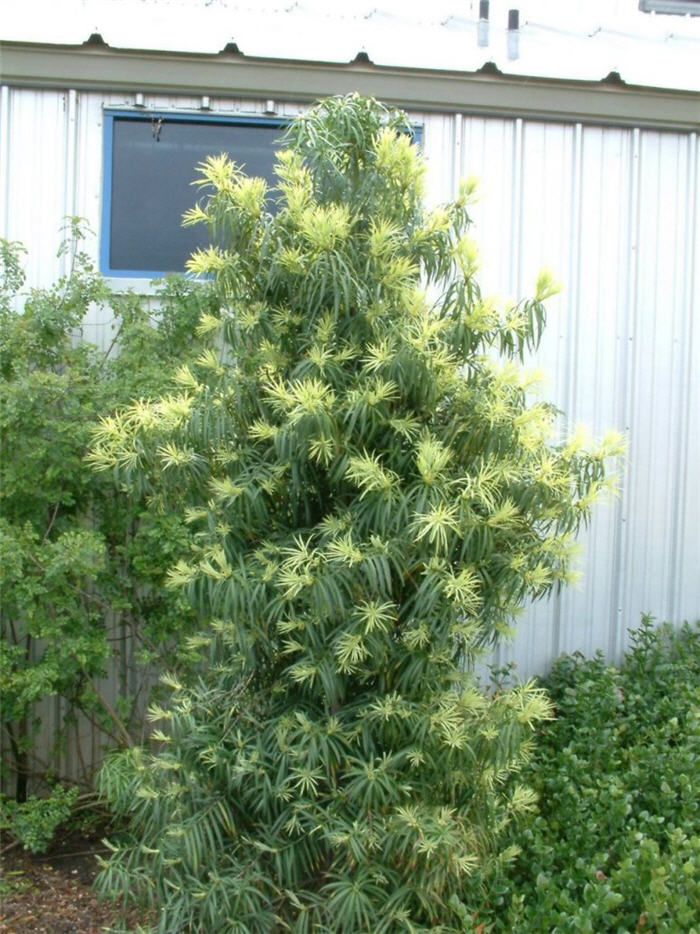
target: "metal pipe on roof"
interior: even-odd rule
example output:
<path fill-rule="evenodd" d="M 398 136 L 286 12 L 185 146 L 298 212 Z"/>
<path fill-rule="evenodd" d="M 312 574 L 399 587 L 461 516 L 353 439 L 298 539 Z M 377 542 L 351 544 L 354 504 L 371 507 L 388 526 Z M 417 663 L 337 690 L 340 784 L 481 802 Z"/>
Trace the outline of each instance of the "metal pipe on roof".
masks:
<path fill-rule="evenodd" d="M 487 47 L 489 44 L 489 0 L 480 0 L 479 7 L 479 19 L 477 25 L 477 45 L 480 47 Z"/>
<path fill-rule="evenodd" d="M 510 60 L 515 60 L 519 58 L 519 41 L 520 37 L 519 26 L 519 10 L 515 9 L 511 9 L 508 13 L 507 44 L 507 58 Z"/>

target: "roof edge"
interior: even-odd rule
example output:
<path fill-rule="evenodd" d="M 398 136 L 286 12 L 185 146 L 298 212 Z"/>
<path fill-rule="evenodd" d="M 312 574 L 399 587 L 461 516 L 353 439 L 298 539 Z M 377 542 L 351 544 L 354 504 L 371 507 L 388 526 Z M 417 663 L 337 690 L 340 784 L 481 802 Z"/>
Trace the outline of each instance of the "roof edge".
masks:
<path fill-rule="evenodd" d="M 8 86 L 143 93 L 179 93 L 214 96 L 232 96 L 305 102 L 331 95 L 357 91 L 409 110 L 521 117 L 535 119 L 696 131 L 700 123 L 700 94 L 693 91 L 645 87 L 610 81 L 602 76 L 600 82 L 519 76 L 485 70 L 466 72 L 378 65 L 362 61 L 343 63 L 252 57 L 226 49 L 214 54 L 153 50 L 120 49 L 93 42 L 77 46 L 0 40 L 0 83 Z"/>

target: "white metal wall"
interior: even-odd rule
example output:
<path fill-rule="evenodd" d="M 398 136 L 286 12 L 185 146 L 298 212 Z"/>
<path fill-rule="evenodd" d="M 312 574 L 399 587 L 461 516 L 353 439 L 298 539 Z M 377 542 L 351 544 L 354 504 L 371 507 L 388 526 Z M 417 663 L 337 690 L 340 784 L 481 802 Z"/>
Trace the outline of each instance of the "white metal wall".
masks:
<path fill-rule="evenodd" d="M 474 234 L 481 247 L 483 291 L 518 297 L 532 288 L 541 265 L 548 264 L 564 284 L 564 292 L 551 303 L 548 331 L 535 361 L 550 373 L 549 397 L 566 411 L 569 423 L 586 422 L 596 434 L 613 427 L 629 435 L 629 452 L 618 499 L 596 509 L 591 528 L 585 535 L 581 585 L 526 612 L 514 643 L 501 649 L 500 660 L 515 658 L 522 676 L 542 670 L 562 651 L 602 649 L 613 658 L 626 646 L 628 630 L 645 611 L 676 622 L 700 616 L 700 502 L 695 489 L 700 477 L 700 421 L 698 379 L 700 329 L 694 317 L 699 309 L 699 166 L 697 134 L 476 117 L 413 114 L 423 124 L 430 200 L 449 199 L 461 175 L 479 176 L 481 197 L 474 209 Z M 26 267 L 29 285 L 48 285 L 63 271 L 55 253 L 63 217 L 82 214 L 96 232 L 101 219 L 102 108 L 134 103 L 126 96 L 2 88 L 0 95 L 0 236 L 22 241 L 30 249 Z M 160 96 L 145 99 L 146 107 L 197 109 L 198 98 Z M 102 344 L 109 342 L 109 323 L 95 314 L 85 328 L 85 337 Z M 214 101 L 217 112 L 262 112 L 262 102 Z M 303 108 L 280 104 L 279 114 L 295 113 Z"/>
<path fill-rule="evenodd" d="M 551 265 L 565 289 L 550 305 L 549 325 L 535 362 L 550 374 L 549 398 L 565 411 L 568 425 L 583 421 L 597 435 L 612 427 L 626 433 L 630 450 L 622 472 L 619 497 L 596 509 L 591 527 L 583 536 L 582 583 L 547 602 L 530 607 L 519 625 L 514 644 L 501 647 L 499 661 L 514 659 L 522 676 L 541 671 L 561 652 L 602 650 L 613 659 L 627 646 L 629 630 L 645 611 L 674 622 L 700 618 L 700 507 L 696 489 L 700 476 L 700 330 L 695 316 L 700 311 L 699 236 L 700 169 L 697 134 L 456 116 L 426 118 L 425 145 L 430 167 L 430 191 L 438 198 L 448 197 L 460 175 L 473 174 L 481 179 L 481 199 L 473 211 L 475 237 L 483 249 L 482 284 L 485 291 L 518 296 L 531 289 L 541 265 Z"/>

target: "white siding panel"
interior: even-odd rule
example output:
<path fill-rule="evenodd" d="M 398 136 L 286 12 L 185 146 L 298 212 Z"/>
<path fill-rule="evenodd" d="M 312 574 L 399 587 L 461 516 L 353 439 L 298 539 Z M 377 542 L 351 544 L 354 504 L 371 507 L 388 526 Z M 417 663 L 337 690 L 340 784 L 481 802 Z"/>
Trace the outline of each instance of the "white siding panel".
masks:
<path fill-rule="evenodd" d="M 570 424 L 583 423 L 597 436 L 609 428 L 625 429 L 621 400 L 624 383 L 621 350 L 624 346 L 625 316 L 625 280 L 628 259 L 629 219 L 629 168 L 631 131 L 577 127 L 574 163 L 572 226 L 569 242 L 570 279 L 562 294 L 568 325 L 564 340 L 560 343 L 565 362 L 554 390 Z M 612 653 L 610 633 L 618 628 L 617 607 L 613 598 L 618 540 L 619 511 L 612 501 L 597 509 L 591 527 L 582 537 L 582 579 L 578 585 L 560 596 L 560 621 L 552 649 L 553 653 L 579 650 L 588 654 L 600 648 Z"/>
<path fill-rule="evenodd" d="M 681 338 L 685 351 L 685 355 L 682 379 L 684 383 L 683 418 L 680 431 L 679 482 L 679 495 L 676 507 L 679 517 L 674 585 L 676 603 L 673 618 L 693 620 L 700 616 L 700 498 L 697 491 L 700 480 L 700 322 L 698 318 L 700 311 L 700 150 L 697 133 L 688 139 L 688 209 L 687 240 L 685 246 L 686 266 L 684 280 L 686 284 L 684 332 Z"/>
<path fill-rule="evenodd" d="M 597 436 L 609 427 L 626 432 L 630 444 L 619 496 L 596 509 L 591 527 L 582 537 L 581 584 L 525 611 L 514 641 L 497 652 L 500 662 L 514 657 L 523 676 L 545 669 L 559 652 L 602 649 L 615 658 L 627 643 L 627 631 L 645 610 L 676 622 L 700 616 L 700 499 L 695 492 L 700 475 L 700 277 L 699 218 L 700 176 L 697 135 L 459 115 L 412 114 L 423 127 L 428 202 L 435 204 L 453 196 L 461 176 L 474 175 L 480 179 L 480 197 L 472 209 L 474 236 L 480 246 L 482 289 L 508 300 L 531 292 L 540 267 L 550 265 L 565 288 L 550 304 L 548 329 L 532 362 L 550 374 L 544 394 L 567 413 L 561 429 L 582 420 Z M 23 241 L 29 250 L 26 266 L 29 286 L 49 286 L 63 270 L 55 254 L 64 215 L 80 214 L 99 232 L 102 206 L 103 109 L 133 106 L 130 96 L 1 88 L 0 95 L 0 236 Z M 63 766 L 75 774 L 99 752 L 100 735 L 83 723 L 79 747 L 74 744 Z M 105 347 L 111 340 L 109 314 L 94 308 L 85 323 L 83 336 Z M 146 108 L 198 110 L 200 97 L 157 95 L 145 99 Z M 265 101 L 212 99 L 214 113 L 265 113 Z M 108 678 L 109 697 L 117 698 L 126 662 Z M 59 722 L 57 708 L 46 720 L 45 742 Z M 305 107 L 285 102 L 276 113 L 291 116 Z M 97 234 L 86 247 L 97 261 Z"/>
<path fill-rule="evenodd" d="M 426 194 L 428 202 L 432 206 L 449 200 L 453 194 L 455 175 L 459 176 L 461 170 L 456 158 L 457 147 L 456 138 L 459 142 L 459 149 L 461 150 L 460 126 L 462 118 L 458 116 L 422 115 L 414 115 L 414 119 L 423 129 L 422 145 L 427 167 L 426 176 Z"/>
<path fill-rule="evenodd" d="M 582 584 L 562 594 L 548 610 L 538 605 L 529 610 L 512 646 L 502 647 L 497 658 L 515 657 L 522 673 L 536 671 L 561 651 L 604 649 L 613 658 L 628 644 L 628 628 L 636 625 L 643 611 L 673 621 L 700 616 L 699 569 L 700 515 L 691 482 L 700 475 L 698 389 L 697 286 L 697 137 L 643 131 L 585 128 L 580 168 L 574 151 L 572 226 L 568 240 L 572 276 L 565 294 L 568 328 L 559 334 L 559 360 L 549 356 L 553 334 L 549 334 L 538 357 L 548 357 L 550 371 L 558 373 L 553 395 L 572 421 L 582 420 L 598 434 L 608 427 L 623 429 L 630 440 L 620 499 L 596 509 L 591 529 L 581 538 L 585 546 Z"/>
<path fill-rule="evenodd" d="M 4 233 L 8 228 L 9 196 L 9 150 L 10 128 L 10 88 L 3 85 L 0 89 L 0 231 Z"/>
<path fill-rule="evenodd" d="M 473 176 L 479 180 L 478 199 L 472 206 L 471 214 L 474 224 L 473 235 L 479 246 L 481 257 L 481 284 L 485 294 L 496 293 L 504 297 L 513 291 L 513 266 L 510 261 L 511 243 L 519 211 L 513 216 L 515 176 L 519 169 L 516 160 L 516 121 L 464 117 L 465 126 L 460 175 L 468 177 Z M 426 129 L 426 138 L 430 133 L 430 124 Z"/>
<path fill-rule="evenodd" d="M 3 200 L 5 207 L 0 234 L 10 239 L 22 241 L 29 250 L 26 269 L 29 282 L 33 285 L 48 285 L 60 269 L 60 264 L 56 259 L 57 235 L 65 216 L 67 109 L 67 94 L 10 89 L 8 97 L 9 123 L 0 154 L 6 166 L 0 174 L 6 184 Z"/>

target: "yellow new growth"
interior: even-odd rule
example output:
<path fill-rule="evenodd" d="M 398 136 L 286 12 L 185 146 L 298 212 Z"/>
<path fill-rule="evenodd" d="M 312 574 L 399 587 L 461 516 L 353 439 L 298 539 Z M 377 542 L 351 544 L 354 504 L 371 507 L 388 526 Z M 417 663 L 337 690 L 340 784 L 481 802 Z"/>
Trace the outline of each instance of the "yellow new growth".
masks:
<path fill-rule="evenodd" d="M 214 334 L 221 328 L 222 321 L 220 317 L 216 315 L 208 313 L 203 313 L 200 318 L 196 330 L 197 334 L 202 337 Z"/>
<path fill-rule="evenodd" d="M 309 442 L 309 455 L 315 462 L 326 466 L 331 463 L 335 455 L 336 447 L 333 438 L 325 435 L 320 435 Z"/>
<path fill-rule="evenodd" d="M 505 697 L 509 705 L 517 711 L 517 717 L 518 721 L 534 730 L 538 723 L 544 720 L 552 719 L 554 715 L 554 709 L 544 690 L 536 687 L 532 680 L 518 686 Z"/>
<path fill-rule="evenodd" d="M 380 378 L 376 378 L 370 382 L 367 389 L 364 393 L 364 398 L 368 405 L 374 406 L 384 402 L 390 402 L 395 400 L 399 396 L 399 391 L 396 383 L 392 380 L 385 380 Z"/>
<path fill-rule="evenodd" d="M 226 264 L 226 254 L 218 248 L 211 246 L 205 249 L 198 249 L 194 251 L 191 257 L 186 263 L 186 269 L 196 275 L 205 275 L 215 273 L 225 268 Z"/>
<path fill-rule="evenodd" d="M 377 455 L 366 454 L 349 458 L 345 476 L 353 483 L 362 490 L 362 497 L 373 491 L 389 491 L 399 478 L 391 471 L 384 468 L 381 464 Z"/>
<path fill-rule="evenodd" d="M 208 220 L 208 216 L 200 205 L 196 205 L 184 212 L 182 216 L 182 226 L 186 227 L 205 222 Z"/>
<path fill-rule="evenodd" d="M 460 180 L 456 202 L 460 207 L 464 207 L 469 203 L 477 199 L 479 180 L 475 176 L 470 176 Z"/>
<path fill-rule="evenodd" d="M 352 673 L 363 660 L 368 656 L 369 652 L 363 641 L 362 636 L 357 633 L 347 632 L 342 634 L 338 640 L 334 649 L 334 654 L 337 660 L 339 673 Z"/>
<path fill-rule="evenodd" d="M 197 389 L 200 385 L 191 370 L 189 366 L 185 364 L 178 369 L 175 375 L 176 382 L 184 387 L 193 391 Z"/>
<path fill-rule="evenodd" d="M 453 452 L 434 437 L 427 435 L 422 437 L 418 445 L 416 462 L 418 470 L 425 484 L 431 486 L 444 477 L 444 473 L 453 457 Z"/>
<path fill-rule="evenodd" d="M 309 207 L 303 210 L 299 218 L 299 226 L 301 234 L 315 251 L 326 252 L 333 250 L 336 246 L 346 241 L 350 231 L 350 218 L 349 209 L 346 205 L 330 204 L 326 205 Z"/>
<path fill-rule="evenodd" d="M 361 604 L 357 611 L 360 622 L 364 624 L 364 632 L 367 634 L 377 629 L 386 632 L 396 620 L 396 608 L 393 604 L 388 602 L 382 603 L 375 601 L 370 601 Z"/>
<path fill-rule="evenodd" d="M 426 220 L 425 231 L 429 233 L 444 231 L 449 228 L 450 220 L 448 212 L 443 208 L 438 208 L 430 212 Z"/>
<path fill-rule="evenodd" d="M 243 487 L 239 484 L 234 483 L 229 477 L 219 478 L 212 477 L 209 482 L 209 487 L 215 499 L 235 499 L 243 493 Z"/>
<path fill-rule="evenodd" d="M 499 314 L 497 308 L 497 300 L 495 296 L 488 296 L 475 302 L 465 319 L 467 325 L 473 330 L 479 332 L 485 332 L 490 330 L 497 325 L 499 318 Z"/>
<path fill-rule="evenodd" d="M 377 169 L 385 174 L 403 190 L 412 189 L 418 195 L 422 194 L 424 176 L 426 169 L 424 162 L 419 157 L 417 150 L 409 136 L 400 134 L 387 126 L 381 130 L 377 136 L 374 147 Z"/>
<path fill-rule="evenodd" d="M 471 278 L 476 272 L 479 266 L 479 252 L 476 242 L 470 237 L 465 235 L 461 237 L 455 246 L 454 251 L 454 258 L 457 265 L 465 279 Z"/>
<path fill-rule="evenodd" d="M 204 558 L 200 563 L 200 570 L 206 576 L 216 580 L 222 580 L 231 576 L 232 571 L 228 563 L 223 546 L 215 546 L 207 550 Z"/>
<path fill-rule="evenodd" d="M 533 453 L 552 438 L 553 432 L 553 417 L 551 413 L 545 406 L 535 405 L 524 410 L 514 418 L 514 424 L 518 430 L 518 438 L 520 443 L 528 452 Z"/>
<path fill-rule="evenodd" d="M 154 405 L 153 410 L 156 414 L 159 420 L 162 419 L 164 423 L 161 427 L 177 427 L 190 416 L 193 402 L 191 397 L 185 393 L 185 394 L 165 396 L 162 400 Z M 146 417 L 150 419 L 150 414 Z"/>
<path fill-rule="evenodd" d="M 568 440 L 562 452 L 565 457 L 570 458 L 581 453 L 591 445 L 591 434 L 588 428 L 583 423 L 578 423 Z"/>
<path fill-rule="evenodd" d="M 194 463 L 198 460 L 197 454 L 191 449 L 184 449 L 176 447 L 174 443 L 165 443 L 158 448 L 157 454 L 165 470 L 178 467 L 188 466 Z"/>
<path fill-rule="evenodd" d="M 231 191 L 231 199 L 241 212 L 254 220 L 260 217 L 263 212 L 267 190 L 267 184 L 264 179 L 256 177 L 241 177 L 236 182 Z"/>
<path fill-rule="evenodd" d="M 419 541 L 425 538 L 443 553 L 447 550 L 449 533 L 457 533 L 460 529 L 457 504 L 453 503 L 440 502 L 425 512 L 416 515 L 413 522 L 413 531 Z"/>
<path fill-rule="evenodd" d="M 332 389 L 322 381 L 314 377 L 294 381 L 287 385 L 280 379 L 272 379 L 265 385 L 265 390 L 276 410 L 287 417 L 290 423 L 294 423 L 304 416 L 322 414 L 333 404 L 335 397 Z"/>
<path fill-rule="evenodd" d="M 383 287 L 389 291 L 400 293 L 407 291 L 415 280 L 419 272 L 418 266 L 414 264 L 410 257 L 400 256 L 393 256 L 384 262 L 379 273 L 379 277 Z"/>
<path fill-rule="evenodd" d="M 364 369 L 369 373 L 377 372 L 392 361 L 395 355 L 395 350 L 393 344 L 389 338 L 384 337 L 374 344 L 368 344 L 366 350 L 366 354 L 363 360 Z"/>
<path fill-rule="evenodd" d="M 352 532 L 347 532 L 331 542 L 326 547 L 326 554 L 328 559 L 339 561 L 349 566 L 353 566 L 359 563 L 363 560 L 364 556 L 361 550 L 352 540 Z"/>
<path fill-rule="evenodd" d="M 480 586 L 479 577 L 474 569 L 470 567 L 465 567 L 458 574 L 448 573 L 445 578 L 443 586 L 446 596 L 465 613 L 476 613 L 481 605 Z"/>
<path fill-rule="evenodd" d="M 494 512 L 487 518 L 487 526 L 494 528 L 499 528 L 504 529 L 515 524 L 519 517 L 519 512 L 516 506 L 510 498 L 506 498 Z"/>
<path fill-rule="evenodd" d="M 523 785 L 517 784 L 512 791 L 510 802 L 510 806 L 515 814 L 520 814 L 535 811 L 538 799 L 537 793 L 532 789 Z"/>
<path fill-rule="evenodd" d="M 536 283 L 535 298 L 537 301 L 541 302 L 561 291 L 562 287 L 561 283 L 555 280 L 551 269 L 544 267 L 540 272 Z"/>
<path fill-rule="evenodd" d="M 376 219 L 372 218 L 370 229 L 368 236 L 369 248 L 370 255 L 375 259 L 384 259 L 394 254 L 400 242 L 402 232 L 399 228 L 388 221 L 381 218 Z"/>
<path fill-rule="evenodd" d="M 618 457 L 624 455 L 627 449 L 627 442 L 625 437 L 622 433 L 615 431 L 608 431 L 603 437 L 599 443 L 594 453 L 595 459 L 602 460 L 612 457 Z"/>
<path fill-rule="evenodd" d="M 291 150 L 283 150 L 278 153 L 275 172 L 280 180 L 278 186 L 285 198 L 289 215 L 296 221 L 310 204 L 312 199 L 312 182 L 310 174 L 303 164 L 302 157 L 297 153 Z"/>
<path fill-rule="evenodd" d="M 200 188 L 210 186 L 218 191 L 229 193 L 232 189 L 235 181 L 241 174 L 239 167 L 225 154 L 208 156 L 205 160 L 197 164 L 196 169 L 200 177 L 194 180 L 191 184 Z"/>
<path fill-rule="evenodd" d="M 410 711 L 405 704 L 400 694 L 394 692 L 377 699 L 370 705 L 370 709 L 373 715 L 378 719 L 387 721 L 395 717 L 403 720 L 411 716 Z"/>
<path fill-rule="evenodd" d="M 225 371 L 216 354 L 212 349 L 205 349 L 198 357 L 196 361 L 196 365 L 204 369 L 208 370 L 213 374 L 217 376 L 223 375 Z"/>
<path fill-rule="evenodd" d="M 304 255 L 300 248 L 296 247 L 286 247 L 279 252 L 277 259 L 281 266 L 288 272 L 292 274 L 300 274 L 304 272 L 306 268 L 306 263 Z"/>

